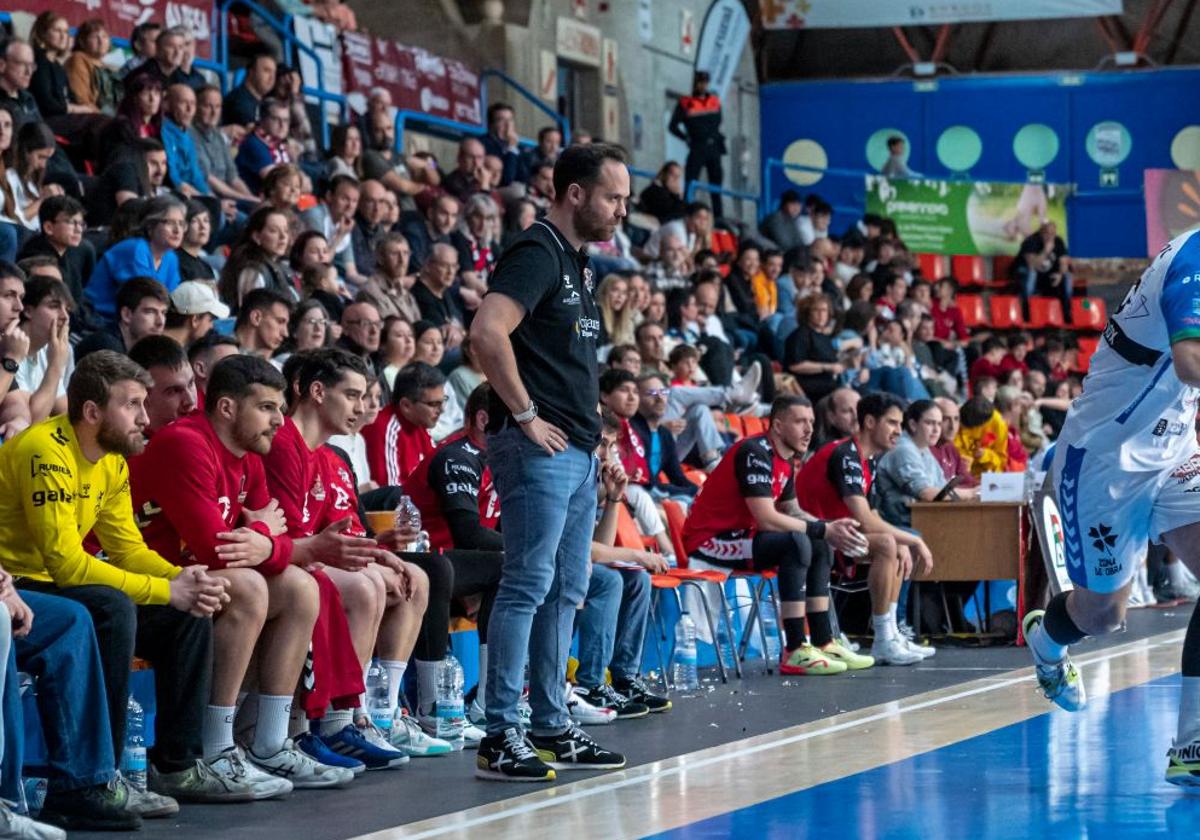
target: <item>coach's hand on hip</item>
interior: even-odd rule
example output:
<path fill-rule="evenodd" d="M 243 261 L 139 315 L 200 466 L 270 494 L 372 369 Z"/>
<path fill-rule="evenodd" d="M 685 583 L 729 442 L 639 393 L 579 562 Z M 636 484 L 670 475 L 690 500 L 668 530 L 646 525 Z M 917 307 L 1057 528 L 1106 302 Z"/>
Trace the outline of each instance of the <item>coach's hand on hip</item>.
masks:
<path fill-rule="evenodd" d="M 519 425 L 526 436 L 532 441 L 552 456 L 557 452 L 565 451 L 568 444 L 567 437 L 563 431 L 556 426 L 547 422 L 536 415 L 532 420 Z"/>

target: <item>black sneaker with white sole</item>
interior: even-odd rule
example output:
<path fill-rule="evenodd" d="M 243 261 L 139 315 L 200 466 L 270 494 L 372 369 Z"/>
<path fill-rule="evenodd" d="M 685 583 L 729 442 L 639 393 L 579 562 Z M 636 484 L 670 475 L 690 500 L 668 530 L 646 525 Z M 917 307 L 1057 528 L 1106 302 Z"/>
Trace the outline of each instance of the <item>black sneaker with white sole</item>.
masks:
<path fill-rule="evenodd" d="M 475 774 L 477 778 L 506 782 L 544 782 L 555 781 L 556 772 L 545 763 L 518 727 L 510 727 L 498 735 L 487 735 L 480 743 L 477 753 Z"/>
<path fill-rule="evenodd" d="M 626 765 L 626 758 L 621 754 L 601 747 L 576 725 L 572 723 L 563 733 L 551 736 L 539 736 L 531 734 L 529 738 L 539 757 L 546 765 L 557 770 L 582 770 L 621 769 Z"/>
<path fill-rule="evenodd" d="M 633 701 L 646 706 L 652 714 L 668 711 L 672 708 L 672 702 L 669 698 L 655 694 L 641 676 L 636 676 L 627 678 L 613 678 L 613 687 L 617 692 Z"/>
<path fill-rule="evenodd" d="M 599 686 L 590 688 L 578 685 L 574 689 L 575 693 L 594 706 L 609 708 L 616 712 L 618 720 L 634 719 L 648 716 L 651 710 L 647 705 L 637 702 L 617 691 L 610 685 L 603 683 Z"/>

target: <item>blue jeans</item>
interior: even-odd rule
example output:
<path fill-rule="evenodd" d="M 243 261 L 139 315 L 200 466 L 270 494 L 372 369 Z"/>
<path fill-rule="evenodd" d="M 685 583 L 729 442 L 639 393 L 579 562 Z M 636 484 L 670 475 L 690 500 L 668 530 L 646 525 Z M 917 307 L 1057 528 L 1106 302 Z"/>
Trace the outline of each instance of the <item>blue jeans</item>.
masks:
<path fill-rule="evenodd" d="M 11 262 L 15 262 L 19 244 L 19 240 L 18 229 L 16 225 L 4 222 L 0 222 L 0 260 Z"/>
<path fill-rule="evenodd" d="M 1025 308 L 1025 313 L 1028 317 L 1028 300 L 1038 292 L 1037 286 L 1038 274 L 1025 264 L 1017 268 L 1017 279 L 1020 292 Z M 1070 319 L 1070 305 L 1073 292 L 1073 279 L 1071 273 L 1063 273 L 1061 283 L 1055 288 L 1047 291 L 1048 296 L 1058 297 L 1062 301 L 1065 318 Z"/>
<path fill-rule="evenodd" d="M 915 372 L 905 367 L 879 367 L 871 370 L 869 379 L 863 391 L 884 391 L 897 396 L 907 401 L 929 398 L 929 392 Z"/>
<path fill-rule="evenodd" d="M 614 679 L 636 677 L 639 672 L 652 592 L 649 574 L 641 569 L 618 569 L 596 564 L 593 568 L 584 609 L 578 612 L 579 643 L 576 681 L 582 686 L 590 688 L 600 685 L 604 680 L 605 667 L 611 667 Z"/>
<path fill-rule="evenodd" d="M 15 638 L 8 658 L 3 690 L 3 717 L 6 742 L 0 772 L 0 796 L 17 802 L 24 751 L 24 730 L 17 667 L 36 678 L 36 699 L 47 749 L 50 789 L 63 792 L 106 783 L 114 776 L 115 765 L 104 682 L 98 646 L 90 614 L 82 604 L 57 596 L 24 590 L 20 593 L 35 615 L 29 635 Z"/>
<path fill-rule="evenodd" d="M 500 502 L 504 545 L 502 574 L 489 625 L 488 687 L 486 699 L 487 733 L 496 736 L 511 727 L 521 727 L 518 709 L 526 660 L 530 668 L 530 699 L 533 734 L 546 735 L 562 733 L 570 723 L 565 700 L 565 676 L 576 608 L 583 603 L 587 592 L 591 543 L 597 502 L 596 487 L 597 462 L 594 454 L 573 444 L 551 457 L 530 441 L 519 428 L 509 428 L 489 437 L 488 458 Z"/>

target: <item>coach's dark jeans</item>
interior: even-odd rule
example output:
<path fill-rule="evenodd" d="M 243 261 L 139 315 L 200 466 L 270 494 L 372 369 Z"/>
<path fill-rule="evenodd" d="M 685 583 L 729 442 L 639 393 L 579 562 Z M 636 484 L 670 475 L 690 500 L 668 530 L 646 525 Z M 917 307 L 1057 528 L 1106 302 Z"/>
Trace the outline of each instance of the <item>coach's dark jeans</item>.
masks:
<path fill-rule="evenodd" d="M 168 606 L 136 606 L 125 594 L 111 587 L 96 584 L 61 589 L 51 583 L 19 580 L 18 588 L 62 596 L 82 604 L 91 614 L 100 653 L 113 742 L 113 752 L 119 762 L 125 741 L 130 667 L 134 654 L 148 660 L 154 668 L 157 706 L 155 744 L 147 756 L 161 772 L 168 773 L 188 769 L 202 754 L 201 734 L 204 711 L 209 699 L 213 664 L 211 619 L 197 618 Z"/>

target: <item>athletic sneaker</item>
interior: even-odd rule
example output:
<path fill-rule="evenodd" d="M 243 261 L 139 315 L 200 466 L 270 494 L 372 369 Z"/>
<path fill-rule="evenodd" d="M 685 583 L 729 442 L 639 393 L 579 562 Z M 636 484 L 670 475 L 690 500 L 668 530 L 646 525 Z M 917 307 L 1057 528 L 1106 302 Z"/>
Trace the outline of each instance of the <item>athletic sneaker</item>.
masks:
<path fill-rule="evenodd" d="M 1067 711 L 1080 711 L 1086 706 L 1086 692 L 1082 677 L 1068 655 L 1056 663 L 1042 661 L 1034 648 L 1030 646 L 1035 662 L 1035 671 L 1039 685 L 1045 697 Z M 1034 610 L 1026 615 L 1021 624 L 1026 639 L 1035 627 L 1040 626 L 1044 620 L 1045 610 Z"/>
<path fill-rule="evenodd" d="M 391 746 L 372 724 L 368 723 L 363 728 L 350 723 L 340 730 L 330 735 L 322 735 L 321 738 L 331 750 L 343 756 L 350 757 L 362 762 L 368 770 L 395 769 L 409 762 L 407 755 Z"/>
<path fill-rule="evenodd" d="M 922 644 L 911 638 L 906 638 L 902 636 L 901 638 L 909 651 L 918 654 L 924 659 L 932 658 L 936 653 L 936 649 L 932 646 Z"/>
<path fill-rule="evenodd" d="M 401 708 L 393 720 L 390 742 L 393 747 L 400 750 L 411 757 L 424 757 L 450 754 L 453 750 L 452 745 L 446 741 L 426 734 L 414 718 Z"/>
<path fill-rule="evenodd" d="M 876 637 L 872 645 L 871 654 L 876 664 L 883 665 L 908 666 L 923 661 L 924 657 L 920 654 L 910 651 L 902 637 L 897 635 L 887 639 Z"/>
<path fill-rule="evenodd" d="M 169 796 L 180 802 L 205 803 L 222 803 L 249 802 L 255 800 L 255 791 L 244 781 L 222 766 L 215 766 L 198 759 L 186 770 L 168 773 L 159 772 L 152 764 L 149 769 L 148 786 L 155 792 Z"/>
<path fill-rule="evenodd" d="M 575 686 L 568 684 L 566 701 L 568 712 L 572 720 L 581 726 L 606 725 L 615 721 L 619 715 L 616 710 L 602 705 L 598 697 L 595 704 L 590 700 Z"/>
<path fill-rule="evenodd" d="M 466 715 L 468 722 L 481 726 L 486 725 L 486 711 L 476 696 L 469 704 Z"/>
<path fill-rule="evenodd" d="M 214 759 L 208 762 L 210 769 L 219 775 L 226 776 L 244 784 L 252 791 L 254 800 L 265 800 L 281 797 L 291 793 L 294 786 L 289 780 L 263 771 L 247 760 L 245 754 L 240 747 L 235 746 L 226 749 Z"/>
<path fill-rule="evenodd" d="M 477 749 L 482 741 L 486 736 L 486 731 L 481 727 L 475 725 L 468 722 L 464 722 L 463 735 L 464 749 Z"/>
<path fill-rule="evenodd" d="M 482 740 L 478 748 L 475 774 L 477 778 L 507 782 L 544 782 L 556 780 L 556 772 L 543 761 L 520 729 L 510 726 L 499 735 L 487 736 Z"/>
<path fill-rule="evenodd" d="M 873 657 L 858 653 L 845 647 L 842 643 L 835 639 L 819 649 L 829 659 L 845 664 L 847 670 L 863 670 L 874 666 L 875 662 Z"/>
<path fill-rule="evenodd" d="M 67 834 L 63 829 L 44 823 L 38 822 L 28 817 L 18 814 L 11 810 L 7 803 L 0 801 L 0 840 L 66 840 Z"/>
<path fill-rule="evenodd" d="M 618 692 L 632 700 L 647 706 L 652 714 L 668 711 L 672 708 L 672 703 L 669 698 L 654 693 L 640 675 L 635 676 L 614 678 L 613 686 Z"/>
<path fill-rule="evenodd" d="M 126 788 L 128 794 L 127 809 L 144 819 L 151 818 L 161 818 L 176 815 L 179 810 L 179 805 L 174 799 L 148 790 L 142 791 L 130 785 L 127 779 L 117 770 L 117 781 Z"/>
<path fill-rule="evenodd" d="M 468 708 L 467 715 L 468 722 L 478 727 L 484 727 L 486 723 L 486 710 L 477 698 L 472 700 Z M 532 710 L 527 698 L 527 694 L 524 694 L 518 704 L 518 711 L 523 729 L 528 730 L 531 725 Z M 426 724 L 422 723 L 423 729 Z M 419 721 L 422 716 L 418 716 Z"/>
<path fill-rule="evenodd" d="M 247 763 L 261 772 L 289 781 L 294 789 L 320 789 L 344 786 L 354 780 L 354 772 L 348 768 L 322 764 L 297 747 L 292 739 L 287 739 L 280 750 L 271 756 L 260 757 L 251 750 L 246 751 Z"/>
<path fill-rule="evenodd" d="M 39 818 L 43 821 L 66 830 L 95 831 L 125 831 L 141 829 L 142 818 L 128 809 L 129 787 L 115 778 L 108 783 L 69 791 L 48 790 Z"/>
<path fill-rule="evenodd" d="M 294 739 L 294 745 L 299 750 L 319 764 L 336 768 L 350 770 L 353 776 L 357 776 L 365 772 L 367 766 L 361 761 L 335 752 L 315 733 L 305 732 Z"/>
<path fill-rule="evenodd" d="M 847 670 L 847 665 L 827 655 L 810 644 L 806 643 L 794 649 L 783 651 L 779 668 L 780 673 L 784 675 L 812 675 L 816 676 L 841 674 Z"/>
<path fill-rule="evenodd" d="M 541 760 L 555 770 L 582 770 L 621 769 L 626 765 L 626 759 L 622 754 L 603 748 L 575 724 L 570 724 L 565 731 L 557 735 L 540 737 L 531 733 L 529 739 Z"/>
<path fill-rule="evenodd" d="M 737 385 L 726 387 L 726 405 L 729 411 L 740 414 L 756 408 L 758 404 L 758 389 L 763 373 L 761 365 L 758 361 L 751 363 L 742 375 Z"/>
<path fill-rule="evenodd" d="M 598 687 L 574 686 L 574 692 L 584 700 L 594 706 L 611 709 L 616 712 L 617 720 L 625 720 L 646 717 L 651 713 L 649 707 L 628 698 L 616 691 L 612 686 L 602 682 Z"/>
<path fill-rule="evenodd" d="M 1168 765 L 1165 777 L 1167 782 L 1183 787 L 1200 788 L 1200 738 L 1186 745 L 1182 746 L 1173 745 L 1168 751 Z"/>

